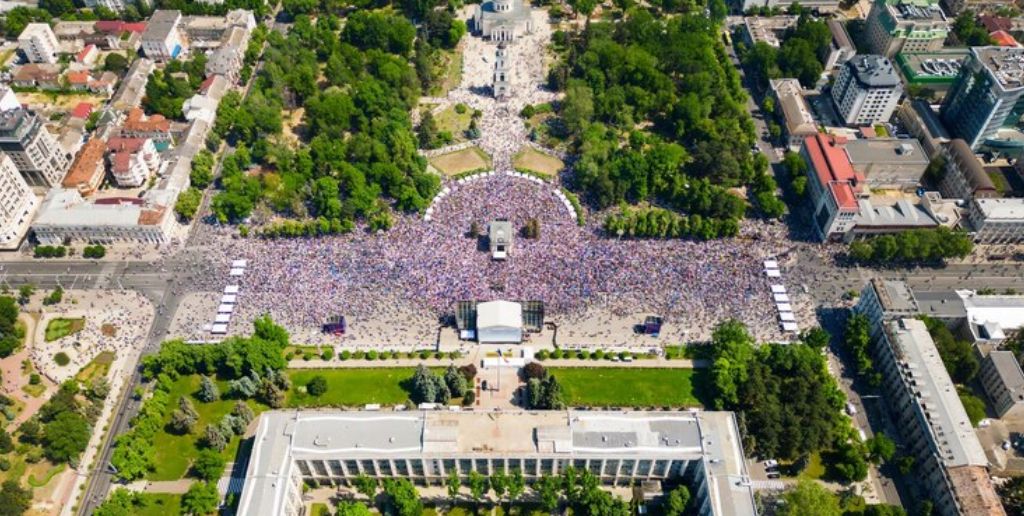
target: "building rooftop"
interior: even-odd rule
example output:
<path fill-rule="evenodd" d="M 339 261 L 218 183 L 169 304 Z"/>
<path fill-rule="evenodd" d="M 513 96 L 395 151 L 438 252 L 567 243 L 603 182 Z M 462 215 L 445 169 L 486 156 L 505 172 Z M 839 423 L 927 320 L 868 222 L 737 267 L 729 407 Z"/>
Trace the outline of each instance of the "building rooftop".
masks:
<path fill-rule="evenodd" d="M 905 318 L 889 322 L 886 329 L 892 349 L 900 366 L 899 370 L 906 388 L 913 390 L 919 409 L 923 411 L 931 431 L 931 444 L 945 467 L 968 466 L 988 466 L 988 460 L 964 408 L 954 384 L 923 321 L 916 319 Z"/>
<path fill-rule="evenodd" d="M 163 115 L 156 114 L 146 117 L 142 108 L 131 108 L 123 125 L 123 129 L 127 131 L 140 132 L 166 132 L 170 131 L 170 121 L 166 119 Z"/>
<path fill-rule="evenodd" d="M 840 208 L 854 209 L 858 207 L 856 194 L 860 191 L 862 179 L 854 170 L 846 154 L 841 147 L 846 140 L 835 136 L 817 133 L 813 136 L 809 136 L 804 140 L 806 149 L 818 178 L 820 184 L 830 190 Z"/>
<path fill-rule="evenodd" d="M 827 24 L 831 32 L 833 43 L 837 48 L 848 49 L 855 51 L 856 48 L 851 39 L 844 23 L 837 19 L 829 18 Z"/>
<path fill-rule="evenodd" d="M 970 51 L 994 80 L 1000 89 L 1004 91 L 1024 89 L 1024 48 L 1010 47 L 989 46 L 987 47 L 972 47 Z"/>
<path fill-rule="evenodd" d="M 876 293 L 883 311 L 890 312 L 917 313 L 918 309 L 918 305 L 913 292 L 909 288 L 905 282 L 893 280 L 887 280 L 879 278 L 872 278 L 871 283 Z"/>
<path fill-rule="evenodd" d="M 733 414 L 728 412 L 609 412 L 583 411 L 489 412 L 358 412 L 330 410 L 326 411 L 272 411 L 261 414 L 240 503 L 240 514 L 256 506 L 270 514 L 279 512 L 294 460 L 339 457 L 349 459 L 370 458 L 401 454 L 405 457 L 462 457 L 562 455 L 567 458 L 602 456 L 630 457 L 634 456 L 706 460 L 709 494 L 717 514 L 754 515 L 753 491 L 741 480 L 747 477 L 740 440 Z"/>
<path fill-rule="evenodd" d="M 1024 402 L 1024 373 L 1015 355 L 1012 351 L 1000 350 L 989 352 L 989 357 L 1003 386 L 1011 393 L 1012 399 L 1016 402 Z"/>
<path fill-rule="evenodd" d="M 879 138 L 856 140 L 847 141 L 844 148 L 851 163 L 855 169 L 862 164 L 880 163 L 910 165 L 918 165 L 927 166 L 929 161 L 920 143 L 915 139 Z"/>
<path fill-rule="evenodd" d="M 795 27 L 799 19 L 798 16 L 783 15 L 783 16 L 764 17 L 756 16 L 748 17 L 744 18 L 744 24 L 748 35 L 753 43 L 764 42 L 776 47 L 780 47 L 782 34 L 792 27 Z"/>
<path fill-rule="evenodd" d="M 86 202 L 77 190 L 70 189 L 54 188 L 46 196 L 32 225 L 37 226 L 70 226 L 133 227 L 143 225 L 158 225 L 170 212 L 167 206 L 158 202 L 158 197 L 148 195 L 142 202 L 136 198 L 122 199 L 115 202 L 108 201 L 92 203 Z"/>
<path fill-rule="evenodd" d="M 180 11 L 174 10 L 155 10 L 149 20 L 142 34 L 142 39 L 148 40 L 164 41 L 171 32 L 175 30 L 181 17 Z"/>
<path fill-rule="evenodd" d="M 961 67 L 969 52 L 967 48 L 947 48 L 934 52 L 912 53 L 901 53 L 896 56 L 896 61 L 899 66 L 900 70 L 909 82 L 931 84 L 952 83 L 958 75 Z"/>
<path fill-rule="evenodd" d="M 990 37 L 994 40 L 997 45 L 1005 47 L 1017 47 L 1020 45 L 1015 38 L 1008 32 L 1004 30 L 998 30 L 990 33 Z"/>
<path fill-rule="evenodd" d="M 802 93 L 803 89 L 796 78 L 772 79 L 769 84 L 779 100 L 779 104 L 783 113 L 787 131 L 790 136 L 812 135 L 817 133 L 817 126 L 808 104 Z"/>
<path fill-rule="evenodd" d="M 104 174 L 103 159 L 106 148 L 106 142 L 98 138 L 94 138 L 86 142 L 78 154 L 62 183 L 64 188 L 77 188 L 84 195 L 88 195 L 101 183 Z"/>
<path fill-rule="evenodd" d="M 0 141 L 19 141 L 38 124 L 39 120 L 37 116 L 23 108 L 19 108 L 6 111 L 0 113 Z"/>
<path fill-rule="evenodd" d="M 857 227 L 861 229 L 870 228 L 891 228 L 900 227 L 904 228 L 929 227 L 936 227 L 938 223 L 923 207 L 906 199 L 901 199 L 891 204 L 879 205 L 868 199 L 859 199 L 859 209 L 856 219 Z"/>
<path fill-rule="evenodd" d="M 945 22 L 947 18 L 938 4 L 927 4 L 919 5 L 909 2 L 901 2 L 896 4 L 890 4 L 889 8 L 895 20 L 918 21 Z"/>
<path fill-rule="evenodd" d="M 996 491 L 986 468 L 978 465 L 949 468 L 947 472 L 959 505 L 961 514 L 972 515 L 1005 516 L 1006 512 Z"/>
<path fill-rule="evenodd" d="M 1024 199 L 1020 198 L 979 198 L 974 200 L 979 210 L 984 216 L 986 221 L 1019 221 L 1024 220 Z"/>
<path fill-rule="evenodd" d="M 889 59 L 880 55 L 863 55 L 859 54 L 851 58 L 846 64 L 851 70 L 858 83 L 867 88 L 886 88 L 900 85 L 901 81 Z"/>

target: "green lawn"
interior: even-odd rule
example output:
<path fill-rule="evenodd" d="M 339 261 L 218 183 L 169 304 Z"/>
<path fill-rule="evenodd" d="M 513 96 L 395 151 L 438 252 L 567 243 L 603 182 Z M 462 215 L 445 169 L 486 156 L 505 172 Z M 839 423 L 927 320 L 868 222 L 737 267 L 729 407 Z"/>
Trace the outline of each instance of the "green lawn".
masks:
<path fill-rule="evenodd" d="M 698 370 L 678 368 L 667 369 L 645 368 L 559 368 L 547 368 L 549 373 L 554 374 L 562 386 L 567 404 L 571 406 L 621 406 L 644 407 L 655 406 L 690 407 L 701 406 L 705 387 L 708 382 L 705 370 Z"/>
<path fill-rule="evenodd" d="M 76 379 L 87 385 L 95 378 L 102 378 L 106 376 L 115 357 L 114 353 L 110 351 L 103 351 L 92 360 L 76 375 Z"/>
<path fill-rule="evenodd" d="M 458 113 L 454 105 L 446 108 L 436 115 L 435 119 L 439 131 L 448 131 L 453 137 L 455 142 L 467 141 L 464 132 L 469 128 L 472 117 L 473 109 L 468 107 L 462 114 Z"/>
<path fill-rule="evenodd" d="M 185 476 L 192 461 L 197 457 L 199 450 L 198 443 L 207 425 L 218 422 L 224 415 L 229 414 L 236 400 L 219 400 L 209 403 L 204 403 L 195 398 L 194 393 L 198 390 L 200 383 L 200 375 L 182 376 L 174 382 L 170 397 L 171 407 L 177 408 L 180 396 L 190 396 L 200 418 L 191 434 L 179 435 L 169 433 L 165 430 L 157 434 L 155 470 L 145 477 L 153 481 L 176 480 Z M 221 454 L 229 462 L 234 461 L 241 438 L 235 436 Z M 248 399 L 249 405 L 257 415 L 269 407 Z M 228 391 L 227 381 L 218 381 L 217 385 L 222 395 Z M 169 413 L 165 424 L 171 420 Z"/>
<path fill-rule="evenodd" d="M 51 342 L 72 334 L 83 331 L 85 323 L 85 318 L 66 319 L 68 318 L 56 318 L 49 322 L 45 331 L 45 341 Z"/>
<path fill-rule="evenodd" d="M 312 503 L 310 512 L 311 516 L 327 516 L 330 514 L 327 505 L 323 503 Z"/>
<path fill-rule="evenodd" d="M 145 505 L 134 516 L 164 516 L 181 514 L 181 499 L 182 495 L 177 494 L 155 493 L 139 493 L 140 498 L 146 501 Z"/>
<path fill-rule="evenodd" d="M 338 369 L 310 369 L 288 370 L 293 386 L 288 394 L 287 407 L 347 406 L 351 407 L 364 405 L 369 403 L 390 404 L 404 403 L 409 397 L 409 393 L 401 384 L 412 378 L 415 368 L 340 368 Z M 322 375 L 327 379 L 328 391 L 319 397 L 313 397 L 299 391 L 298 386 L 304 386 L 315 375 Z"/>

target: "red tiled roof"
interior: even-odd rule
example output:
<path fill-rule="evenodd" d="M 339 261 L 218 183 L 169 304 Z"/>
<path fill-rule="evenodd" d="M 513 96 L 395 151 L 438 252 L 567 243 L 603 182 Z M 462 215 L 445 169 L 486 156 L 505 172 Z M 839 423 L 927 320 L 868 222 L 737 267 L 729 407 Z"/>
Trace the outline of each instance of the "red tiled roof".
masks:
<path fill-rule="evenodd" d="M 66 78 L 69 84 L 87 84 L 89 80 L 90 76 L 87 71 L 73 71 L 66 74 Z"/>
<path fill-rule="evenodd" d="M 830 135 L 818 134 L 805 138 L 807 153 L 811 160 L 811 164 L 823 188 L 827 188 L 832 194 L 840 208 L 857 209 L 856 192 L 860 190 L 858 174 L 854 170 L 847 155 L 840 146 L 845 143 L 845 139 Z"/>
<path fill-rule="evenodd" d="M 115 20 L 104 20 L 102 21 L 97 21 L 94 25 L 94 29 L 101 32 L 121 32 L 125 24 L 123 21 Z"/>
<path fill-rule="evenodd" d="M 1007 32 L 1003 30 L 998 30 L 991 33 L 990 32 L 990 36 L 995 42 L 998 46 L 1009 47 L 1015 47 L 1019 46 L 1018 43 L 1012 35 Z"/>
<path fill-rule="evenodd" d="M 144 32 L 147 26 L 147 22 L 136 22 L 132 23 L 123 23 L 122 30 L 130 32 L 139 33 Z"/>
<path fill-rule="evenodd" d="M 147 139 L 148 138 L 146 138 L 111 137 L 107 143 L 107 149 L 111 152 L 121 152 L 136 153 L 141 149 Z"/>
<path fill-rule="evenodd" d="M 170 123 L 163 115 L 155 114 L 146 118 L 141 108 L 133 108 L 129 113 L 123 127 L 125 130 L 143 132 L 154 132 L 152 131 L 167 132 L 170 130 Z"/>
<path fill-rule="evenodd" d="M 199 94 L 205 94 L 210 86 L 213 82 L 216 76 L 212 75 L 205 79 L 201 84 L 199 88 Z"/>
<path fill-rule="evenodd" d="M 87 55 L 96 48 L 94 44 L 89 44 L 82 49 L 76 56 L 76 61 L 83 62 Z"/>
<path fill-rule="evenodd" d="M 987 15 L 983 15 L 979 18 L 981 23 L 989 32 L 1000 31 L 1008 31 L 1012 29 L 1013 23 L 1011 19 L 1004 17 Z"/>
<path fill-rule="evenodd" d="M 106 145 L 101 138 L 93 138 L 88 141 L 80 151 L 62 184 L 66 188 L 77 188 L 85 195 L 91 194 L 102 180 L 104 173 L 102 161 Z"/>
<path fill-rule="evenodd" d="M 79 102 L 71 112 L 71 116 L 77 118 L 85 119 L 89 117 L 92 112 L 93 108 L 93 104 L 86 102 Z"/>
<path fill-rule="evenodd" d="M 111 155 L 112 170 L 115 172 L 121 172 L 129 170 L 132 155 L 127 152 L 118 152 Z"/>

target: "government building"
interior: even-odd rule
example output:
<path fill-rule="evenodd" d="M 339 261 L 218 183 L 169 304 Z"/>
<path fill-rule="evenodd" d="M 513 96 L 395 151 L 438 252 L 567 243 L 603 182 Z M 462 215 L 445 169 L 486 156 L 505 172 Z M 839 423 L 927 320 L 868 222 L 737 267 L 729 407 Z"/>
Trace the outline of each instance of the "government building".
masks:
<path fill-rule="evenodd" d="M 486 476 L 499 472 L 521 471 L 529 485 L 544 475 L 559 475 L 569 467 L 593 472 L 604 485 L 625 487 L 643 481 L 667 481 L 687 484 L 700 515 L 744 516 L 757 514 L 734 413 L 728 412 L 643 412 L 553 411 L 477 412 L 419 411 L 404 412 L 291 410 L 266 412 L 260 416 L 239 505 L 238 515 L 301 515 L 303 483 L 324 486 L 351 486 L 354 478 L 363 474 L 377 479 L 406 478 L 419 485 L 443 486 L 453 470 L 465 483 L 472 470 Z"/>

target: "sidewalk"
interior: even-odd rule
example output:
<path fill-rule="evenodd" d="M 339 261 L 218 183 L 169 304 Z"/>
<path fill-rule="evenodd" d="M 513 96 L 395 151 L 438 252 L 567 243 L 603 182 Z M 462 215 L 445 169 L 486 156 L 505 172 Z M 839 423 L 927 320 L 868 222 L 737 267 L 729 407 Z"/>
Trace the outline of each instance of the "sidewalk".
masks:
<path fill-rule="evenodd" d="M 309 360 L 293 359 L 288 364 L 289 369 L 331 369 L 354 368 L 397 368 L 416 367 L 421 364 L 430 367 L 445 367 L 449 365 L 461 366 L 471 363 L 478 366 L 483 357 L 464 357 L 455 360 L 430 358 L 423 360 L 418 358 L 410 359 L 405 358 L 381 360 L 351 359 L 346 360 L 334 359 L 327 361 L 317 358 Z M 706 359 L 676 359 L 670 360 L 661 357 L 648 359 L 638 359 L 631 362 L 572 358 L 568 359 L 548 359 L 538 362 L 547 367 L 616 368 L 678 368 L 687 369 L 711 367 L 711 361 Z"/>

